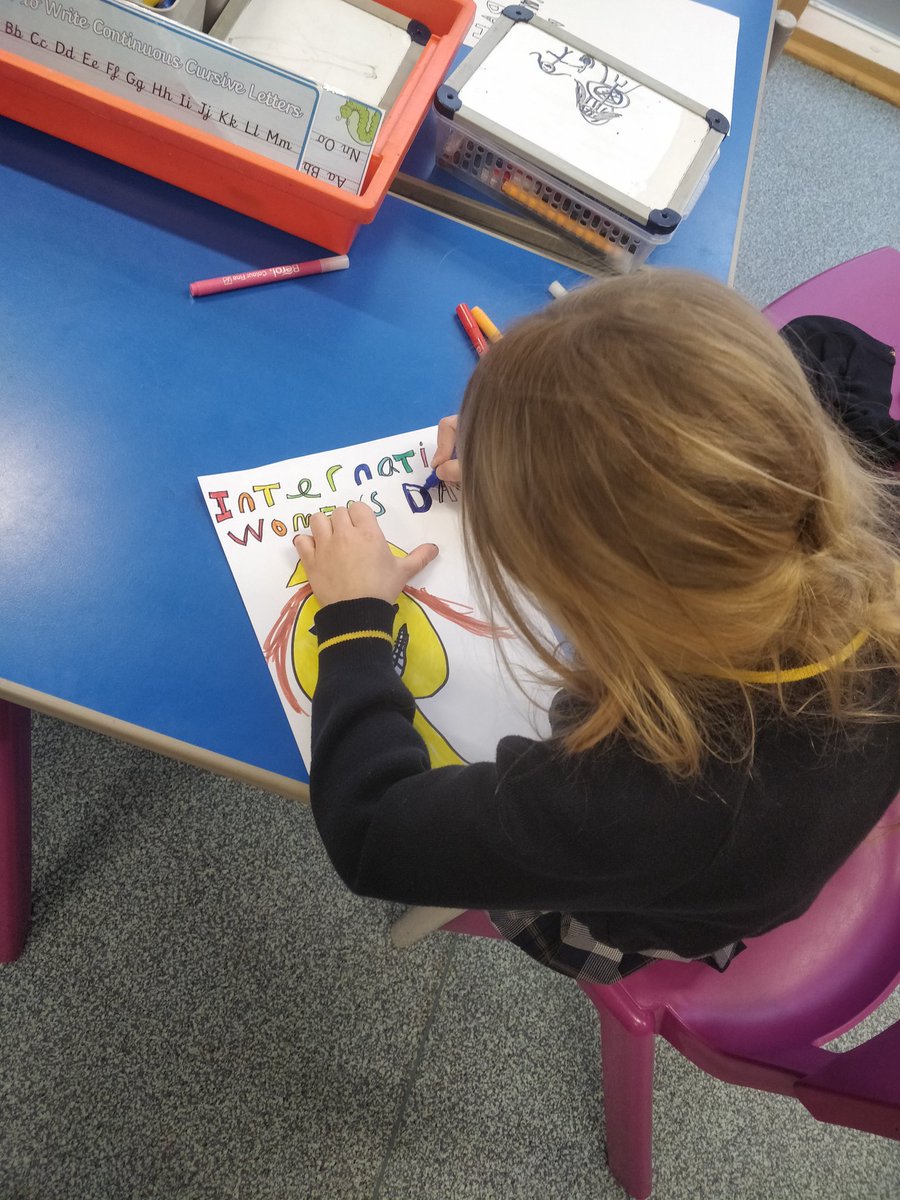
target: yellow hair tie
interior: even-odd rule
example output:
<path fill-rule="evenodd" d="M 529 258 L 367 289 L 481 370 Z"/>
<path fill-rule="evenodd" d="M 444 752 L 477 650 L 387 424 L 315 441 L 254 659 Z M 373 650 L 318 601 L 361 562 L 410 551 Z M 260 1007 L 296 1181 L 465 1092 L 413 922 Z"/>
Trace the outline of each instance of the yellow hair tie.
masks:
<path fill-rule="evenodd" d="M 773 670 L 763 671 L 741 670 L 721 673 L 718 677 L 748 683 L 768 684 L 773 683 L 786 683 L 799 681 L 823 674 L 833 667 L 848 660 L 868 639 L 870 633 L 864 629 L 859 632 L 848 644 L 830 658 L 805 666 L 783 670 Z"/>

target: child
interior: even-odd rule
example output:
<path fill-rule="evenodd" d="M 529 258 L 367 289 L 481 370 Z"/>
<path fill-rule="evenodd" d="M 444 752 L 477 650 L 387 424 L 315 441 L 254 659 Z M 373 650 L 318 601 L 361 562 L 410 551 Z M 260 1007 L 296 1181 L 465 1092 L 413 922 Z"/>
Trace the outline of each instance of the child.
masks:
<path fill-rule="evenodd" d="M 741 942 L 798 916 L 881 817 L 900 788 L 900 617 L 888 481 L 866 465 L 813 395 L 800 365 L 764 318 L 728 288 L 685 272 L 649 270 L 587 286 L 519 324 L 479 362 L 459 413 L 458 461 L 451 461 L 456 419 L 443 421 L 435 466 L 446 479 L 460 471 L 466 547 L 489 604 L 531 644 L 562 686 L 551 711 L 551 740 L 502 739 L 495 762 L 432 769 L 412 721 L 414 703 L 391 667 L 393 604 L 401 590 L 439 551 L 424 545 L 402 560 L 391 555 L 372 512 L 360 503 L 316 518 L 295 544 L 318 600 L 319 677 L 312 710 L 311 804 L 325 846 L 343 880 L 357 893 L 414 904 L 488 909 L 500 930 L 545 964 L 580 978 L 609 983 L 654 957 L 706 958 L 724 966 Z M 549 646 L 529 622 L 523 594 L 565 635 L 564 647 Z"/>

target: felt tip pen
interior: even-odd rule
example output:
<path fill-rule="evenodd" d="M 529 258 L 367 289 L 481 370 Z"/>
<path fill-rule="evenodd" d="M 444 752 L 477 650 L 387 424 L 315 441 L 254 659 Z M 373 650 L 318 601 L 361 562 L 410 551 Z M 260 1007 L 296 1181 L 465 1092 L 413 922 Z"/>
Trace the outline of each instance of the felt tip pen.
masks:
<path fill-rule="evenodd" d="M 582 226 L 580 222 L 524 188 L 510 181 L 505 181 L 501 187 L 501 191 L 513 200 L 534 212 L 549 223 L 554 224 L 580 241 L 600 251 L 613 260 L 621 260 L 627 256 L 622 247 L 614 243 L 598 231 Z"/>
<path fill-rule="evenodd" d="M 347 255 L 338 256 L 268 268 L 194 282 L 188 285 L 191 297 L 198 297 L 232 290 L 347 269 L 350 264 Z"/>
<path fill-rule="evenodd" d="M 456 314 L 478 356 L 482 356 L 488 348 L 488 344 L 486 340 L 467 305 L 459 304 L 456 308 Z"/>
<path fill-rule="evenodd" d="M 482 332 L 491 343 L 495 343 L 502 339 L 502 334 L 500 330 L 480 307 L 474 306 L 471 310 L 471 314 Z"/>

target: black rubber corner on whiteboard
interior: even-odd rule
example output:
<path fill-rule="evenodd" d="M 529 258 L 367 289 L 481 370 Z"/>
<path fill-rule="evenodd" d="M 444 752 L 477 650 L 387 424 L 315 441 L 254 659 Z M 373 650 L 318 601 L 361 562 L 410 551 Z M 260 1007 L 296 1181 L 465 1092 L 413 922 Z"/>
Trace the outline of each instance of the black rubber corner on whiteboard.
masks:
<path fill-rule="evenodd" d="M 524 6 L 508 6 L 502 10 L 502 16 L 514 22 L 527 22 L 532 20 L 535 14 L 533 10 Z"/>
<path fill-rule="evenodd" d="M 428 43 L 431 37 L 431 31 L 423 22 L 413 19 L 411 19 L 407 27 L 407 31 L 413 43 L 424 46 Z"/>
<path fill-rule="evenodd" d="M 655 209 L 650 212 L 646 227 L 650 233 L 669 233 L 675 229 L 682 219 L 681 215 L 673 209 Z"/>
<path fill-rule="evenodd" d="M 721 113 L 711 108 L 706 114 L 706 119 L 710 128 L 726 137 L 730 131 L 730 124 L 727 118 Z"/>
<path fill-rule="evenodd" d="M 457 90 L 445 84 L 439 87 L 435 95 L 434 106 L 437 112 L 451 120 L 461 107 L 461 102 Z"/>

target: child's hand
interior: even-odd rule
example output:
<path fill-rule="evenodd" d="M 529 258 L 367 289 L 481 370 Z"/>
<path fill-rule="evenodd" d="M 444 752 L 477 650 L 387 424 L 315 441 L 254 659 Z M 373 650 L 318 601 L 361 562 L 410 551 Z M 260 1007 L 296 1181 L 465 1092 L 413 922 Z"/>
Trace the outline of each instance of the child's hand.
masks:
<path fill-rule="evenodd" d="M 321 607 L 344 600 L 371 597 L 380 598 L 393 605 L 408 582 L 438 555 L 438 546 L 431 544 L 421 545 L 403 558 L 396 557 L 391 551 L 371 508 L 359 501 L 348 507 L 336 508 L 331 517 L 316 513 L 310 520 L 310 535 L 297 535 L 292 541 Z"/>
<path fill-rule="evenodd" d="M 431 460 L 431 465 L 438 478 L 446 482 L 458 484 L 461 480 L 461 469 L 456 454 L 457 432 L 457 415 L 452 415 L 441 419 L 438 426 L 438 439 L 436 451 Z"/>

